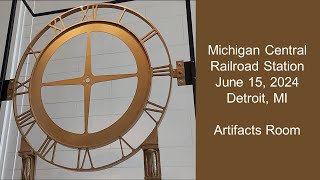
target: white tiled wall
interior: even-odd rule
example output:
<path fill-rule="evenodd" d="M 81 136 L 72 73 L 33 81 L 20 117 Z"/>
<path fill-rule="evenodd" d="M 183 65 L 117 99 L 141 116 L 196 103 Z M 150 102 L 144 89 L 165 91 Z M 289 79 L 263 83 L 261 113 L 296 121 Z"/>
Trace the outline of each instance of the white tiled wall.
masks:
<path fill-rule="evenodd" d="M 178 87 L 174 79 L 172 93 L 167 112 L 159 129 L 159 143 L 161 156 L 162 176 L 164 180 L 179 179 L 195 179 L 195 116 L 194 112 L 192 86 Z M 120 4 L 131 8 L 145 15 L 159 30 L 167 43 L 174 66 L 176 60 L 190 61 L 189 53 L 188 34 L 185 1 L 134 1 Z M 102 126 L 110 125 L 124 112 L 131 101 L 134 94 L 136 79 L 123 80 L 97 84 L 93 89 L 90 112 L 91 130 L 96 132 Z M 143 154 L 140 152 L 128 160 L 110 169 L 94 172 L 76 172 L 65 170 L 49 164 L 38 158 L 37 163 L 37 179 L 143 179 L 144 175 L 143 166 Z M 47 94 L 44 99 L 46 109 L 57 124 L 65 125 L 69 131 L 81 132 L 81 126 L 74 126 L 75 122 L 82 122 L 83 110 L 83 99 L 81 87 L 70 87 L 62 89 L 58 87 L 45 89 L 42 93 Z M 109 36 L 102 38 L 99 34 L 94 37 L 95 47 L 93 53 L 93 63 L 94 73 L 114 73 L 135 72 L 136 70 L 131 52 L 115 39 Z M 67 45 L 53 57 L 46 70 L 44 80 L 48 81 L 70 77 L 76 77 L 82 75 L 83 69 L 85 46 L 79 45 L 75 48 Z M 10 119 L 4 170 L 1 179 L 20 179 L 21 159 L 16 155 L 19 147 L 19 135 L 14 120 Z M 31 38 L 49 21 L 56 15 L 34 18 L 24 12 L 22 41 L 20 49 L 24 50 Z M 88 4 L 88 2 L 62 1 L 29 1 L 29 3 L 36 12 L 76 6 L 82 4 Z M 166 89 L 161 82 L 154 82 L 158 88 L 153 88 L 154 97 L 160 97 L 162 89 Z M 139 27 L 135 20 L 124 19 L 124 23 L 131 28 Z M 193 25 L 195 34 L 195 1 L 192 1 Z M 151 53 L 156 58 L 161 56 L 162 51 L 158 49 Z M 84 40 L 79 37 L 74 43 L 79 44 Z M 106 55 L 113 61 L 102 61 Z M 106 47 L 102 45 L 111 42 L 112 46 Z M 142 127 L 147 126 L 147 124 L 141 124 Z"/>

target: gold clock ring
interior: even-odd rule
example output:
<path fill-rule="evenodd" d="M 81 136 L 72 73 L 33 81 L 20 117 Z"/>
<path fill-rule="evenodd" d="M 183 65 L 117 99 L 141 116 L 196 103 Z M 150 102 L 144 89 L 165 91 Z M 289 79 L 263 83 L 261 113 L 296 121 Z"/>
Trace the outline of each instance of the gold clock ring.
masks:
<path fill-rule="evenodd" d="M 76 148 L 97 148 L 113 142 L 121 137 L 133 127 L 141 115 L 149 97 L 152 77 L 152 70 L 147 52 L 142 44 L 140 39 L 129 30 L 120 24 L 114 22 L 97 20 L 92 20 L 79 23 L 72 26 L 66 29 L 54 38 L 44 49 L 40 55 L 38 60 L 34 67 L 31 77 L 30 84 L 30 94 L 29 99 L 32 111 L 39 126 L 50 137 L 54 140 L 69 147 Z M 137 77 L 137 88 L 133 99 L 127 111 L 112 125 L 98 132 L 90 133 L 88 131 L 89 112 L 91 88 L 93 84 L 108 81 L 132 77 Z M 55 124 L 46 112 L 41 96 L 41 88 L 47 86 L 64 86 L 67 85 L 84 85 L 84 133 L 78 134 L 67 131 Z M 137 72 L 132 74 L 102 75 L 97 76 L 93 75 L 91 67 L 91 39 L 90 32 L 103 32 L 117 37 L 127 45 L 133 54 L 137 67 Z M 87 44 L 84 76 L 76 78 L 42 83 L 42 78 L 46 67 L 50 59 L 57 49 L 72 38 L 81 34 L 87 34 Z"/>

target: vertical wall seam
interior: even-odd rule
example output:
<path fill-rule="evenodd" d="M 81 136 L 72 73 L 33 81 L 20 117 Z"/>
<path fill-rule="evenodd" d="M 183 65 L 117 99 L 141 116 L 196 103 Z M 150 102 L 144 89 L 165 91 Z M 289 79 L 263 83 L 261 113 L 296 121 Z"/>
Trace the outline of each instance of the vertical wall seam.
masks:
<path fill-rule="evenodd" d="M 16 39 L 15 50 L 13 51 L 18 51 L 18 53 L 14 53 L 15 57 L 12 59 L 14 60 L 11 71 L 10 78 L 14 78 L 15 70 L 18 64 L 21 53 L 22 42 L 24 31 L 23 31 L 25 23 L 25 18 L 26 10 L 25 6 L 23 9 L 23 5 L 21 2 L 20 7 L 18 24 L 18 28 L 19 32 L 18 31 L 16 35 Z M 20 135 L 18 130 L 17 133 L 15 153 L 14 164 L 13 168 L 12 179 L 14 179 L 16 166 L 17 157 L 18 153 L 19 143 Z M 21 12 L 23 12 L 23 17 L 21 17 Z M 21 22 L 22 20 L 22 24 L 21 26 Z M 20 36 L 19 38 L 17 37 Z M 19 40 L 19 44 L 18 42 Z M 18 46 L 20 47 L 17 47 Z"/>
<path fill-rule="evenodd" d="M 13 0 L 11 4 L 11 7 L 9 21 L 8 25 L 6 41 L 3 59 L 2 66 L 1 77 L 1 81 L 2 83 L 0 89 L 0 93 L 4 90 L 2 85 L 6 77 L 7 66 L 10 52 L 12 33 L 14 26 L 15 13 L 16 13 L 17 0 Z M 9 135 L 8 132 L 8 128 L 10 128 L 10 123 L 8 117 L 7 119 L 9 108 L 11 103 L 5 101 L 4 106 L 5 104 L 4 119 L 3 128 L 1 136 L 0 153 L 0 160 L 2 159 L 0 166 L 1 170 L 1 179 L 3 179 L 4 171 L 5 158 L 7 149 L 7 143 Z M 6 144 L 4 144 L 5 139 L 6 140 Z M 1 103 L 0 106 L 1 108 Z"/>

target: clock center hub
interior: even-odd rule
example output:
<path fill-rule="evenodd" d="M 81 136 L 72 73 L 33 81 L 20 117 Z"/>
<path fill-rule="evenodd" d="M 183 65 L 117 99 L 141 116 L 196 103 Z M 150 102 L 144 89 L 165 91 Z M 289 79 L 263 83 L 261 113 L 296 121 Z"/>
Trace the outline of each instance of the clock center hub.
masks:
<path fill-rule="evenodd" d="M 89 76 L 87 76 L 84 80 L 85 83 L 88 84 L 92 81 L 91 80 Z"/>

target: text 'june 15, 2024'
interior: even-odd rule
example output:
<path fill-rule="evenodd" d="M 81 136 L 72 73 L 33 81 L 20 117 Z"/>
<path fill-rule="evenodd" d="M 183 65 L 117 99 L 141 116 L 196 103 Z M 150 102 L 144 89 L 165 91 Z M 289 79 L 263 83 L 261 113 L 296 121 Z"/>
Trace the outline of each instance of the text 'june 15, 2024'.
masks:
<path fill-rule="evenodd" d="M 298 88 L 302 83 L 298 73 L 306 71 L 303 56 L 307 56 L 307 45 L 301 45 L 295 46 L 291 45 L 285 46 L 277 46 L 269 44 L 262 47 L 246 47 L 235 45 L 229 45 L 225 46 L 219 45 L 208 45 L 208 55 L 212 57 L 210 64 L 210 70 L 215 73 L 215 76 L 213 84 L 215 88 L 225 88 L 225 102 L 229 104 L 287 104 L 291 100 L 286 89 Z M 266 93 L 267 91 L 272 93 Z"/>

